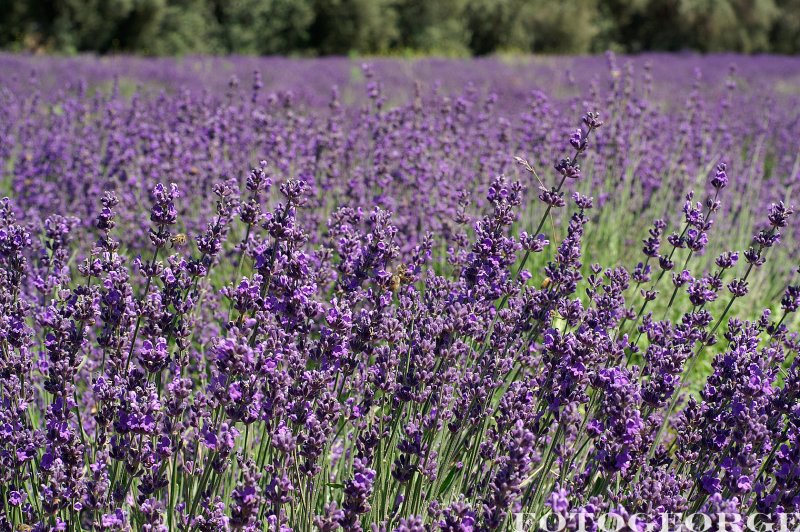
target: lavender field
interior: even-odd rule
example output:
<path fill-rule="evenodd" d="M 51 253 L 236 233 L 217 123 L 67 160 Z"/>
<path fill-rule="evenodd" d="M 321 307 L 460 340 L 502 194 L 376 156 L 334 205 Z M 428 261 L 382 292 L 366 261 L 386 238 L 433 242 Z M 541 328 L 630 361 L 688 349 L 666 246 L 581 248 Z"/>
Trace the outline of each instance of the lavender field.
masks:
<path fill-rule="evenodd" d="M 0 54 L 0 198 L 0 307 L 0 530 L 76 530 L 465 531 L 557 529 L 618 530 L 607 517 L 614 514 L 630 530 L 660 530 L 695 512 L 709 517 L 711 524 L 757 513 L 795 525 L 800 509 L 800 245 L 800 223 L 793 212 L 800 183 L 800 57 L 670 55 L 393 60 L 213 58 L 51 58 Z"/>

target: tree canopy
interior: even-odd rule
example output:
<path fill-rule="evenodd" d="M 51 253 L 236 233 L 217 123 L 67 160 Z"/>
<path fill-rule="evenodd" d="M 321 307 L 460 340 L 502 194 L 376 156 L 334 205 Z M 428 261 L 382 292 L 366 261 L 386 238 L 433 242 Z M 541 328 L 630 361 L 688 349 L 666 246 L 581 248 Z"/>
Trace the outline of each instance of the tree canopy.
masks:
<path fill-rule="evenodd" d="M 150 55 L 173 55 L 189 53 L 318 55 L 337 54 L 430 53 L 452 55 L 479 55 L 506 51 L 546 53 L 590 53 L 609 49 L 626 52 L 653 50 L 679 50 L 795 53 L 800 51 L 800 0 L 58 0 L 0 0 L 0 47 L 12 50 L 30 50 L 60 53 L 136 53 Z"/>

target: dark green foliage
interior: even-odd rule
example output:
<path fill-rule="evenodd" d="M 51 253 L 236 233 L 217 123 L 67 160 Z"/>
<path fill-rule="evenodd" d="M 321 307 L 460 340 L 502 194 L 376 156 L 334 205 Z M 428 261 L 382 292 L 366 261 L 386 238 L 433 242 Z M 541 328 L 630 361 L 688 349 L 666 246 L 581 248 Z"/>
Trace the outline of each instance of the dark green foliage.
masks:
<path fill-rule="evenodd" d="M 26 37 L 29 32 L 28 24 L 29 16 L 29 9 L 25 2 L 17 0 L 0 0 L 0 47 L 8 48 L 13 47 L 17 48 L 26 44 L 25 41 Z"/>
<path fill-rule="evenodd" d="M 123 52 L 163 55 L 190 53 L 287 54 L 316 55 L 324 54 L 417 52 L 456 55 L 479 55 L 505 51 L 553 53 L 587 53 L 610 49 L 632 52 L 648 50 L 684 50 L 794 53 L 800 51 L 800 0 L 0 0 L 0 47 L 13 50 L 33 50 L 65 53 L 88 52 L 108 53 Z"/>
<path fill-rule="evenodd" d="M 310 27 L 314 20 L 315 9 L 312 0 L 214 0 L 214 15 L 219 24 L 219 45 L 222 50 L 243 54 L 257 54 L 262 55 L 287 54 L 304 50 L 309 46 Z"/>
<path fill-rule="evenodd" d="M 213 15 L 212 5 L 205 0 L 168 0 L 162 14 L 157 20 L 157 24 L 152 24 L 147 27 L 134 50 L 140 50 L 147 54 L 164 55 L 173 55 L 187 53 L 213 53 L 221 50 L 215 39 L 218 32 L 218 24 Z"/>
<path fill-rule="evenodd" d="M 777 52 L 784 53 L 797 53 L 800 49 L 800 0 L 775 0 L 780 14 L 772 28 L 771 36 L 772 49 Z"/>
<path fill-rule="evenodd" d="M 310 28 L 310 49 L 321 54 L 345 54 L 349 52 L 370 53 L 388 51 L 396 36 L 397 28 L 393 6 L 391 0 L 313 0 L 314 20 Z"/>
<path fill-rule="evenodd" d="M 469 0 L 442 0 L 435 2 L 428 0 L 402 0 L 395 3 L 395 8 L 397 15 L 397 25 L 400 37 L 398 48 L 416 51 L 466 55 L 473 51 L 470 47 L 469 7 Z"/>

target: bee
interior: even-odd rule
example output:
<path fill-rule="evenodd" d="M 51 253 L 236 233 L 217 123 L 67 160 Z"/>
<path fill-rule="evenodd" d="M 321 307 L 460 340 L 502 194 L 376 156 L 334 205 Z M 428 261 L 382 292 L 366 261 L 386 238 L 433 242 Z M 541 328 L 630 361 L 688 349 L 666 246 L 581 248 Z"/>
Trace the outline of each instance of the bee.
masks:
<path fill-rule="evenodd" d="M 389 281 L 389 288 L 392 293 L 397 292 L 397 290 L 399 290 L 401 284 L 399 276 L 395 274 L 392 274 Z"/>
<path fill-rule="evenodd" d="M 411 282 L 412 278 L 408 269 L 406 265 L 401 263 L 397 268 L 396 272 L 392 273 L 389 282 L 389 287 L 392 292 L 396 292 L 402 284 L 407 284 Z"/>
<path fill-rule="evenodd" d="M 552 282 L 552 279 L 549 277 L 545 277 L 541 285 L 541 289 L 546 289 L 551 286 Z"/>
<path fill-rule="evenodd" d="M 171 237 L 171 242 L 173 247 L 181 247 L 186 245 L 188 241 L 187 235 L 183 233 L 179 233 Z"/>

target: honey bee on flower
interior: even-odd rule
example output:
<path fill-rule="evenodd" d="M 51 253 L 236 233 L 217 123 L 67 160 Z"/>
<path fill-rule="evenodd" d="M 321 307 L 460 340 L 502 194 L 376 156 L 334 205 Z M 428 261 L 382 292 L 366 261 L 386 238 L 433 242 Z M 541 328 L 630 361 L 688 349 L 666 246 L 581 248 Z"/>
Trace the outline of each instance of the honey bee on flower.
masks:
<path fill-rule="evenodd" d="M 188 239 L 186 234 L 182 233 L 177 233 L 170 238 L 170 241 L 173 247 L 183 247 L 188 243 Z"/>
<path fill-rule="evenodd" d="M 390 292 L 396 292 L 400 287 L 402 285 L 410 283 L 413 279 L 406 265 L 401 263 L 398 266 L 395 272 L 390 272 L 389 286 Z"/>

